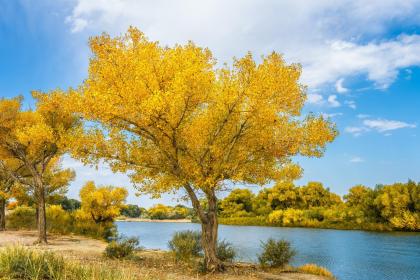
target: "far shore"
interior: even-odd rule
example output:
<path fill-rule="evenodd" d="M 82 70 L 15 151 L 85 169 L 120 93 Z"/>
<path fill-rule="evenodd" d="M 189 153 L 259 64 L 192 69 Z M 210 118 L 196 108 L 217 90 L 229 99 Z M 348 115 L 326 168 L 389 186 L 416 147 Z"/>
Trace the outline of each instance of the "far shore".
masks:
<path fill-rule="evenodd" d="M 115 220 L 118 222 L 149 222 L 168 223 L 189 223 L 193 222 L 189 219 L 160 219 L 162 220 L 157 219 L 153 219 L 137 218 L 129 218 L 124 217 L 122 218 L 120 217 Z"/>

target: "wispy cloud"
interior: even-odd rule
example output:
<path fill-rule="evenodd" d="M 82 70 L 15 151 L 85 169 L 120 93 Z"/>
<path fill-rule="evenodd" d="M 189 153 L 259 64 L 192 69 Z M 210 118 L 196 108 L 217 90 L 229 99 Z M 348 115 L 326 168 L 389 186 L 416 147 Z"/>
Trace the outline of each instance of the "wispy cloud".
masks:
<path fill-rule="evenodd" d="M 355 156 L 351 158 L 350 161 L 352 163 L 361 163 L 365 161 L 363 158 L 356 156 Z"/>
<path fill-rule="evenodd" d="M 363 121 L 363 124 L 367 127 L 376 130 L 380 132 L 384 132 L 403 128 L 414 128 L 417 126 L 414 124 L 410 124 L 405 122 L 393 120 L 379 119 L 367 119 Z"/>
<path fill-rule="evenodd" d="M 342 78 L 338 80 L 337 80 L 335 84 L 336 91 L 339 93 L 344 93 L 348 92 L 348 89 L 343 86 L 344 79 Z"/>
<path fill-rule="evenodd" d="M 327 100 L 328 100 L 328 103 L 330 107 L 340 107 L 341 105 L 339 101 L 337 99 L 337 95 L 330 95 Z"/>
<path fill-rule="evenodd" d="M 382 133 L 386 136 L 391 136 L 390 131 L 406 128 L 416 128 L 416 124 L 407 123 L 402 121 L 382 119 L 367 119 L 368 115 L 358 115 L 358 118 L 363 119 L 361 126 L 350 126 L 345 128 L 345 132 L 353 134 L 355 136 L 360 136 L 362 133 L 370 131 L 376 131 Z"/>

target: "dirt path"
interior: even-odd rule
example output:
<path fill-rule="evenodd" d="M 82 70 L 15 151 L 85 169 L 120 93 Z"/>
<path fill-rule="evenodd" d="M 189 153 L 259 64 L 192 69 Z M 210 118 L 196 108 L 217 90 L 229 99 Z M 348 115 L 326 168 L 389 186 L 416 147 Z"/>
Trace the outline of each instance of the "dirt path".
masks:
<path fill-rule="evenodd" d="M 138 256 L 141 260 L 141 263 L 131 263 L 108 260 L 102 256 L 106 246 L 106 242 L 102 241 L 80 236 L 70 235 L 63 236 L 59 235 L 49 235 L 49 244 L 41 246 L 37 245 L 33 245 L 36 240 L 36 232 L 32 231 L 7 231 L 5 232 L 0 232 L 0 247 L 19 245 L 26 246 L 37 249 L 53 251 L 62 255 L 67 258 L 76 259 L 84 263 L 92 262 L 115 267 L 128 266 L 130 270 L 134 270 L 139 277 L 138 279 L 175 280 L 192 280 L 196 279 L 217 280 L 302 280 L 324 280 L 327 278 L 313 275 L 298 273 L 283 273 L 277 274 L 254 271 L 243 274 L 230 273 L 210 275 L 200 275 L 188 272 L 188 268 L 182 268 L 169 257 L 167 252 L 146 250 L 139 252 Z"/>

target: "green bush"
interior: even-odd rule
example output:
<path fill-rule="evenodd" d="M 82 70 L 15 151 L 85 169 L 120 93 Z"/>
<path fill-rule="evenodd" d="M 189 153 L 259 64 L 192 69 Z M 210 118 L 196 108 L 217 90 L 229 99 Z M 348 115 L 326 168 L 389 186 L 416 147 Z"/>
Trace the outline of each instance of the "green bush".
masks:
<path fill-rule="evenodd" d="M 232 262 L 234 259 L 236 255 L 236 252 L 231 243 L 227 242 L 224 240 L 218 242 L 216 250 L 216 254 L 219 260 L 223 261 L 224 262 Z"/>
<path fill-rule="evenodd" d="M 262 266 L 277 267 L 282 267 L 290 262 L 292 258 L 296 253 L 291 247 L 290 243 L 285 240 L 275 240 L 271 238 L 266 241 L 267 242 L 262 242 L 262 246 L 263 252 L 258 257 L 259 262 Z"/>
<path fill-rule="evenodd" d="M 133 275 L 114 269 L 101 268 L 98 266 L 82 266 L 77 262 L 67 261 L 62 257 L 50 252 L 37 251 L 28 249 L 23 247 L 11 247 L 0 250 L 0 279 L 33 280 L 47 279 L 52 280 L 112 280 L 135 279 Z"/>
<path fill-rule="evenodd" d="M 18 206 L 13 210 L 9 212 L 6 218 L 6 227 L 9 229 L 17 230 L 26 229 L 26 230 L 33 229 L 36 227 L 36 211 L 34 208 L 26 206 Z"/>
<path fill-rule="evenodd" d="M 126 258 L 132 256 L 135 249 L 138 247 L 139 243 L 139 239 L 136 237 L 129 237 L 131 238 L 124 237 L 120 237 L 115 240 L 110 242 L 106 248 L 105 251 L 105 255 L 110 258 Z"/>
<path fill-rule="evenodd" d="M 202 248 L 201 243 L 201 233 L 198 231 L 187 230 L 183 231 L 175 232 L 172 238 L 168 243 L 170 250 L 174 253 L 176 260 L 189 260 L 193 257 L 196 257 L 201 255 Z"/>

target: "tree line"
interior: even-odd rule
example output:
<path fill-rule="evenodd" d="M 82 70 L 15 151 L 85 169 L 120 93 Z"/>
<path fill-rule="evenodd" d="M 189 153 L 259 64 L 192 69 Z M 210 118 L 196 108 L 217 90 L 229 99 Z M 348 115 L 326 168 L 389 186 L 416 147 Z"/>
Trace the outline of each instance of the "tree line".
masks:
<path fill-rule="evenodd" d="M 234 189 L 231 193 L 218 203 L 218 209 L 221 223 L 232 224 L 252 224 L 282 226 L 322 227 L 328 228 L 384 230 L 420 231 L 420 184 L 412 181 L 405 183 L 396 183 L 388 185 L 377 185 L 374 189 L 359 185 L 352 187 L 342 199 L 339 195 L 333 193 L 320 182 L 310 182 L 303 186 L 297 186 L 291 182 L 281 182 L 276 184 L 271 188 L 265 188 L 255 195 L 248 189 Z"/>

